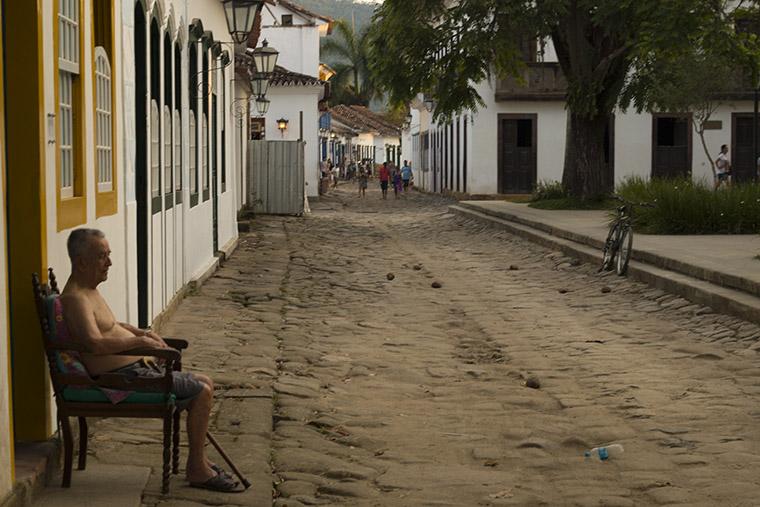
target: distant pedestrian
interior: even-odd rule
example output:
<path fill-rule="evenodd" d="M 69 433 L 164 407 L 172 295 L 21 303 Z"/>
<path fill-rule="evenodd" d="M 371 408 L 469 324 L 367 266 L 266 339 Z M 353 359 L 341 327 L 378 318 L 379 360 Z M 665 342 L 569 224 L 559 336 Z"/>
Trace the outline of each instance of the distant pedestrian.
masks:
<path fill-rule="evenodd" d="M 408 189 L 409 185 L 412 178 L 413 174 L 410 163 L 405 160 L 403 166 L 401 170 L 401 175 L 403 183 L 403 189 L 405 193 Z"/>
<path fill-rule="evenodd" d="M 402 190 L 402 179 L 400 170 L 394 166 L 392 176 L 394 192 L 394 197 L 397 198 L 399 194 Z"/>
<path fill-rule="evenodd" d="M 715 189 L 717 190 L 721 185 L 730 186 L 731 167 L 730 160 L 728 156 L 728 148 L 725 144 L 721 146 L 721 150 L 715 162 L 716 168 Z"/>
<path fill-rule="evenodd" d="M 368 172 L 364 168 L 360 168 L 358 174 L 358 181 L 359 197 L 364 198 L 366 195 L 366 191 L 368 184 Z"/>
<path fill-rule="evenodd" d="M 379 178 L 382 194 L 382 199 L 387 199 L 387 195 L 389 182 L 390 178 L 390 173 L 387 162 L 384 162 L 382 166 L 380 167 L 379 172 Z"/>

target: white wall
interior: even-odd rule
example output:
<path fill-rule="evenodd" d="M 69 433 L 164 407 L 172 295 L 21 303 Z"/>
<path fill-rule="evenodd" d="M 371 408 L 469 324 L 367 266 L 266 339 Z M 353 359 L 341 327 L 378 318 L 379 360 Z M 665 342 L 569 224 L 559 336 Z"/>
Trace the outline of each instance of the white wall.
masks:
<path fill-rule="evenodd" d="M 564 161 L 565 141 L 565 131 L 567 118 L 563 101 L 549 101 L 533 102 L 523 101 L 495 102 L 495 91 L 489 83 L 482 83 L 476 88 L 486 104 L 485 108 L 479 110 L 474 116 L 474 122 L 468 135 L 473 141 L 468 153 L 470 161 L 468 169 L 468 192 L 473 193 L 497 193 L 498 153 L 498 115 L 507 113 L 512 114 L 524 113 L 529 114 L 537 114 L 537 180 L 561 180 Z"/>
<path fill-rule="evenodd" d="M 271 47 L 279 51 L 278 65 L 291 71 L 309 75 L 315 77 L 319 77 L 319 59 L 320 35 L 318 25 L 324 25 L 324 21 L 307 18 L 280 5 L 274 6 L 266 5 L 262 12 L 262 28 L 260 40 L 266 39 Z M 293 26 L 280 26 L 282 14 L 293 14 Z"/>
<path fill-rule="evenodd" d="M 306 195 L 310 197 L 318 195 L 319 173 L 319 112 L 318 108 L 319 94 L 322 88 L 318 86 L 271 86 L 267 95 L 271 102 L 269 111 L 266 116 L 266 140 L 298 140 L 300 133 L 299 121 L 301 112 L 303 112 L 303 138 L 306 143 L 304 161 L 306 188 Z M 288 127 L 284 132 L 279 132 L 276 121 L 281 118 L 289 120 Z"/>
<path fill-rule="evenodd" d="M 472 193 L 497 193 L 498 153 L 498 114 L 509 113 L 537 114 L 537 180 L 561 180 L 564 164 L 567 114 L 564 101 L 521 101 L 495 102 L 493 88 L 486 82 L 477 87 L 487 106 L 476 113 L 471 132 L 468 136 L 469 178 L 468 191 Z M 615 118 L 615 138 L 614 142 L 615 182 L 619 183 L 628 176 L 650 177 L 652 170 L 652 115 L 648 113 L 625 112 L 617 111 Z M 705 135 L 711 157 L 715 159 L 722 143 L 731 146 L 732 113 L 739 112 L 748 113 L 752 111 L 752 102 L 728 102 L 720 106 L 710 120 L 723 122 L 720 130 L 708 130 Z M 692 175 L 695 180 L 705 179 L 709 182 L 713 177 L 709 161 L 698 136 L 692 129 Z"/>

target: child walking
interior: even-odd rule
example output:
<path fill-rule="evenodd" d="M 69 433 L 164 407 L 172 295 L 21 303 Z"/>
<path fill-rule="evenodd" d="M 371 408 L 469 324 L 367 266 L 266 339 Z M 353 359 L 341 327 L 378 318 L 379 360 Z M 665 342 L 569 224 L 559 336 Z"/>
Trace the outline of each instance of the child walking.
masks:
<path fill-rule="evenodd" d="M 366 196 L 366 191 L 368 184 L 368 171 L 360 167 L 358 175 L 358 181 L 359 197 L 362 198 Z"/>

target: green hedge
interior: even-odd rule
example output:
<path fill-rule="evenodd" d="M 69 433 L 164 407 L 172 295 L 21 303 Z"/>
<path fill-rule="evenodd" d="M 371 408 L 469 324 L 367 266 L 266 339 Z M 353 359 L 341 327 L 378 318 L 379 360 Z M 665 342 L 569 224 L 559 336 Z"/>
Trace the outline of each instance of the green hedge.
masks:
<path fill-rule="evenodd" d="M 656 234 L 747 234 L 760 232 L 760 184 L 754 183 L 738 184 L 715 191 L 711 185 L 704 181 L 695 182 L 690 179 L 656 179 L 646 180 L 638 177 L 628 179 L 618 187 L 617 193 L 627 200 L 635 202 L 648 202 L 654 204 L 655 208 L 635 207 L 635 229 L 641 232 Z"/>

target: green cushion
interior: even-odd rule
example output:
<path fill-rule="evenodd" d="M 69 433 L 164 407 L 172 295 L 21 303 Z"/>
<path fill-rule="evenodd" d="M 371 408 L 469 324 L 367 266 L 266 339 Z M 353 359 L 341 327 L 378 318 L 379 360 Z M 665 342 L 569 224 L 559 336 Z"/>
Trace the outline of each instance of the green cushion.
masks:
<path fill-rule="evenodd" d="M 74 402 L 101 403 L 112 403 L 100 389 L 94 388 L 81 389 L 68 387 L 63 390 L 63 394 L 64 400 Z M 133 392 L 125 399 L 120 403 L 145 404 L 162 404 L 166 403 L 166 396 L 162 393 Z M 170 402 L 174 402 L 176 398 L 174 394 L 169 394 Z"/>

